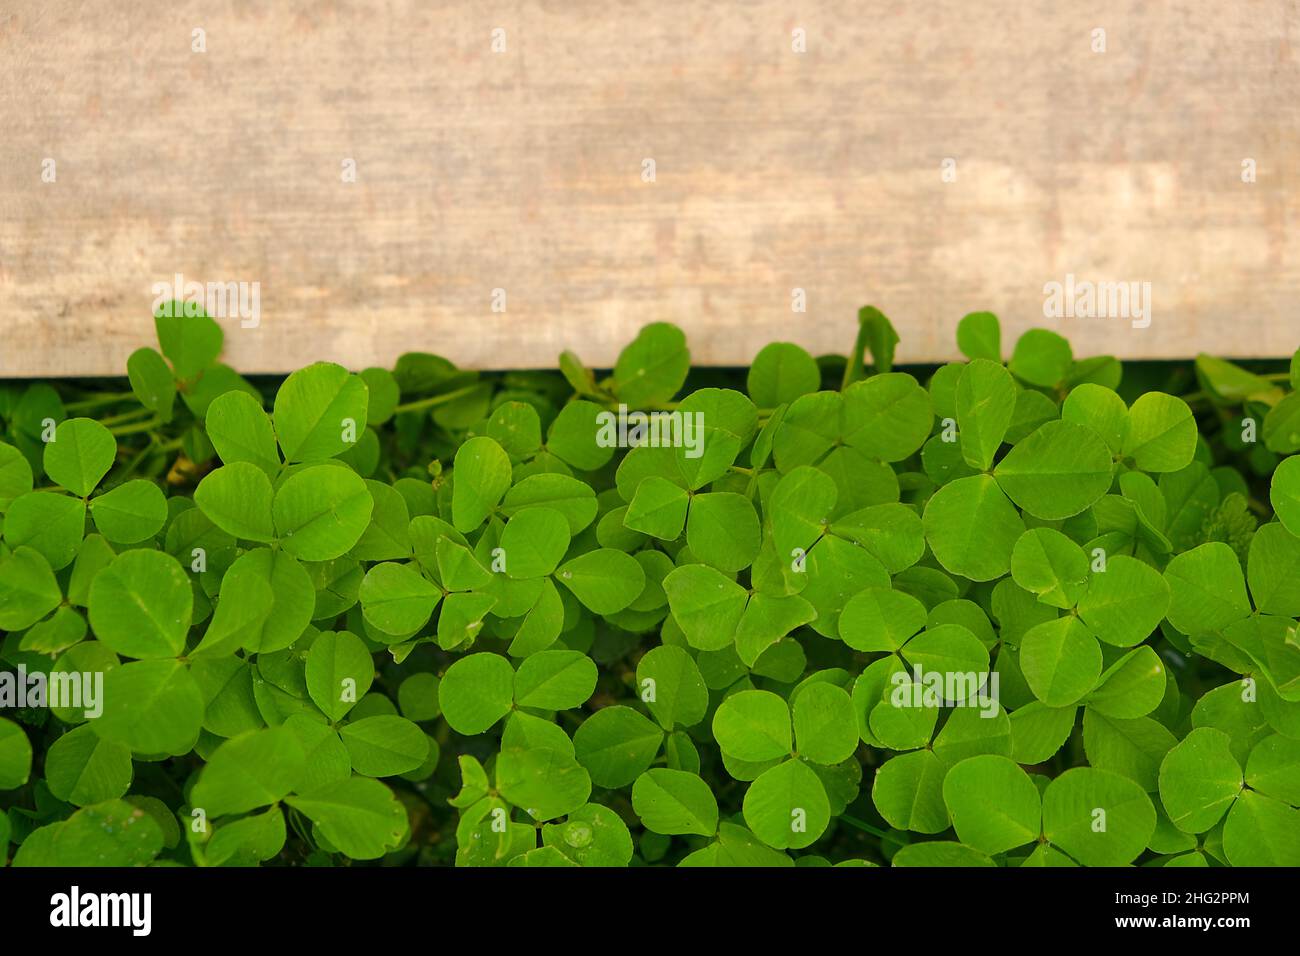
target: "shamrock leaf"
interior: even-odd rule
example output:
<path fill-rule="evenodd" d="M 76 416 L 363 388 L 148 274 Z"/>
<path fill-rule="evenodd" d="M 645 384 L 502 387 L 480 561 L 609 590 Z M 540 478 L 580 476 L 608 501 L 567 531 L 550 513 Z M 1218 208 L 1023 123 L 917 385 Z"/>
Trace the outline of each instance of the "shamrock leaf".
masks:
<path fill-rule="evenodd" d="M 1082 864 L 1089 866 L 1121 866 L 1133 861 L 1146 846 L 1155 827 L 1155 810 L 1149 798 L 1137 784 L 1116 774 L 1087 767 L 1079 767 L 1067 771 L 1054 779 L 1043 792 L 1043 832 L 1050 843 Z"/>
<path fill-rule="evenodd" d="M 272 516 L 276 534 L 287 552 L 303 560 L 326 561 L 340 557 L 351 549 L 367 529 L 374 506 L 374 501 L 363 480 L 347 467 L 320 465 L 298 471 L 286 478 L 275 493 L 272 506 Z"/>
<path fill-rule="evenodd" d="M 1039 792 L 1027 774 L 1011 760 L 998 755 L 979 755 L 962 761 L 951 768 L 943 779 L 943 799 L 951 815 L 954 827 L 963 844 L 992 855 L 1003 852 L 1036 840 L 1040 832 L 1041 801 Z"/>
<path fill-rule="evenodd" d="M 367 420 L 368 390 L 364 380 L 336 364 L 320 362 L 290 374 L 277 393 L 273 411 L 274 428 L 286 462 L 316 461 L 336 457 L 353 444 Z"/>
<path fill-rule="evenodd" d="M 439 688 L 439 700 L 443 715 L 451 727 L 459 733 L 470 735 L 483 733 L 509 712 L 514 703 L 515 673 L 508 660 L 498 655 L 487 653 L 478 653 L 457 660 L 443 676 Z"/>
<path fill-rule="evenodd" d="M 605 788 L 619 788 L 631 784 L 654 760 L 663 742 L 663 732 L 640 713 L 625 705 L 602 708 L 586 719 L 572 738 L 577 759 L 590 774 L 592 783 Z"/>
<path fill-rule="evenodd" d="M 61 423 L 55 431 L 54 440 L 46 443 L 44 453 L 44 469 L 51 480 L 79 497 L 87 497 L 111 469 L 117 452 L 117 444 L 111 432 L 97 421 L 85 418 L 74 418 Z"/>
<path fill-rule="evenodd" d="M 717 802 L 708 785 L 696 774 L 663 768 L 654 768 L 643 773 L 635 780 L 632 790 L 633 808 L 646 827 L 653 832 L 664 834 L 695 834 L 711 837 L 718 829 L 719 813 Z"/>
<path fill-rule="evenodd" d="M 949 571 L 977 581 L 995 580 L 1009 572 L 1015 544 L 1025 530 L 1023 520 L 992 477 L 979 475 L 959 479 L 943 487 L 930 498 L 923 515 L 925 537 L 940 564 Z"/>
<path fill-rule="evenodd" d="M 481 437 L 468 440 L 456 453 L 452 503 L 453 523 L 458 531 L 465 532 L 478 527 L 496 507 L 510 485 L 510 462 L 505 452 L 492 438 Z"/>
<path fill-rule="evenodd" d="M 1199 833 L 1209 829 L 1219 821 L 1243 790 L 1244 782 L 1241 768 L 1231 753 L 1229 736 L 1209 726 L 1193 730 L 1166 754 L 1160 766 L 1159 785 L 1161 800 L 1174 825 L 1185 832 Z"/>
<path fill-rule="evenodd" d="M 360 860 L 377 859 L 398 846 L 409 829 L 406 812 L 387 787 L 375 780 L 363 777 L 353 777 L 288 797 L 285 801 L 315 822 L 332 844 L 349 857 Z"/>
<path fill-rule="evenodd" d="M 90 592 L 89 619 L 98 637 L 113 650 L 125 656 L 137 658 L 175 657 L 182 653 L 192 618 L 193 592 L 185 572 L 174 558 L 159 552 L 141 549 L 124 552 L 95 576 Z"/>

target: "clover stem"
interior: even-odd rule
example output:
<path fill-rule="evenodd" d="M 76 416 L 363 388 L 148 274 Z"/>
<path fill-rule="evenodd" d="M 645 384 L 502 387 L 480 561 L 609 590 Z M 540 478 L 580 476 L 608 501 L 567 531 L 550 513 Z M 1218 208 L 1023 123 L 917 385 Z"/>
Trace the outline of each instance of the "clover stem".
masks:
<path fill-rule="evenodd" d="M 108 429 L 113 435 L 118 436 L 150 431 L 164 423 L 160 417 L 156 416 L 146 421 L 129 425 L 125 425 Z"/>
<path fill-rule="evenodd" d="M 155 448 L 155 443 L 151 442 L 140 449 L 134 457 L 130 460 L 125 469 L 119 477 L 123 480 L 129 478 L 135 473 L 140 464 Z"/>
<path fill-rule="evenodd" d="M 184 437 L 182 436 L 158 445 L 157 450 L 164 453 L 183 447 Z"/>
<path fill-rule="evenodd" d="M 100 424 L 109 427 L 131 421 L 149 415 L 154 414 L 152 410 L 143 407 L 122 413 L 118 415 L 100 419 Z"/>
<path fill-rule="evenodd" d="M 481 386 L 477 382 L 476 384 L 441 394 L 399 405 L 394 410 L 394 414 L 404 412 L 421 410 L 449 402 L 478 390 Z"/>
<path fill-rule="evenodd" d="M 888 834 L 873 826 L 865 822 L 847 814 L 841 814 L 839 819 L 858 829 L 871 834 L 883 840 L 888 838 Z"/>
<path fill-rule="evenodd" d="M 134 398 L 133 393 L 128 391 L 119 393 L 94 393 L 79 401 L 66 404 L 64 409 L 69 412 L 87 410 Z"/>

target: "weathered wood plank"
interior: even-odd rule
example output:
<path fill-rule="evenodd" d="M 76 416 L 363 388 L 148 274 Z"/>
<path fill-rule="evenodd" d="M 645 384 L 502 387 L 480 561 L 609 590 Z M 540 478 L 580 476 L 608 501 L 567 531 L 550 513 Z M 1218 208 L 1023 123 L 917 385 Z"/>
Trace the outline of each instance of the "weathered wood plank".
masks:
<path fill-rule="evenodd" d="M 566 346 L 606 366 L 643 323 L 667 319 L 685 326 L 697 362 L 744 363 L 770 339 L 796 340 L 815 352 L 846 350 L 859 304 L 878 304 L 901 328 L 901 361 L 948 358 L 957 319 L 978 308 L 998 312 L 1011 333 L 1040 324 L 1068 333 L 1079 351 L 1138 357 L 1288 355 L 1300 344 L 1300 70 L 1290 39 L 1300 27 L 1296 3 L 1270 0 L 1229 8 L 1213 0 L 1114 0 L 1078 5 L 1025 0 L 704 4 L 684 0 L 445 2 L 390 0 L 95 4 L 45 0 L 0 9 L 0 376 L 118 373 L 132 349 L 151 340 L 152 284 L 179 274 L 196 281 L 260 283 L 260 325 L 226 319 L 228 361 L 246 372 L 282 371 L 321 357 L 359 368 L 423 348 L 475 367 L 545 367 Z M 1043 318 L 1044 285 L 1076 280 L 1150 282 L 1150 327 L 1122 318 Z M 806 291 L 807 312 L 791 312 L 792 289 Z M 1106 52 L 1092 51 L 1094 28 L 1106 30 Z M 1244 159 L 1256 162 L 1257 182 L 1242 182 Z M 205 30 L 206 52 L 192 51 L 193 29 Z M 493 312 L 493 289 L 505 289 L 505 312 Z M 806 31 L 806 53 L 792 50 L 794 30 Z M 493 52 L 493 29 L 505 29 L 505 51 Z M 655 182 L 641 178 L 645 158 L 656 161 Z M 45 159 L 55 160 L 55 182 L 42 182 Z M 944 182 L 943 160 L 955 160 L 956 181 Z M 356 182 L 342 176 L 346 159 L 356 160 Z"/>

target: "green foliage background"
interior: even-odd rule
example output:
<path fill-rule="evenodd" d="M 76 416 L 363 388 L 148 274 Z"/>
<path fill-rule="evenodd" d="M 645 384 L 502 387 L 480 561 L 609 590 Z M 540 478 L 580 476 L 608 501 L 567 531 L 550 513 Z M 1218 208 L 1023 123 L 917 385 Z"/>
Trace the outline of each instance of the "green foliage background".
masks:
<path fill-rule="evenodd" d="M 898 335 L 880 311 L 865 307 L 851 356 L 814 358 L 793 344 L 768 344 L 746 372 L 693 371 L 682 332 L 664 323 L 647 326 L 603 377 L 566 351 L 556 372 L 478 374 L 430 354 L 405 354 L 391 371 L 317 363 L 278 382 L 250 382 L 220 362 L 222 330 L 203 315 L 157 316 L 159 346 L 131 356 L 128 393 L 115 383 L 0 386 L 0 670 L 103 673 L 103 715 L 89 720 L 76 706 L 1 710 L 0 859 L 22 865 L 621 865 L 1300 865 L 1300 356 L 1285 370 L 1200 357 L 1193 367 L 1078 359 L 1056 332 L 1030 330 L 1005 354 L 996 317 L 976 312 L 961 321 L 957 342 L 968 360 L 913 374 L 893 370 Z M 620 407 L 703 415 L 703 449 L 601 446 L 597 416 Z M 909 692 L 919 673 L 997 675 L 998 703 L 981 707 L 970 686 L 941 703 Z"/>

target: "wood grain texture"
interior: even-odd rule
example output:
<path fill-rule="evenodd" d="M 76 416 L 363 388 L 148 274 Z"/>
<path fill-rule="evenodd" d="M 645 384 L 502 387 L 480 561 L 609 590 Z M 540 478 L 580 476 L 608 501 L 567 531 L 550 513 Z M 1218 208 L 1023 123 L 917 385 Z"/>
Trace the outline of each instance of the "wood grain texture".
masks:
<path fill-rule="evenodd" d="M 261 325 L 251 330 L 227 319 L 227 361 L 245 373 L 284 371 L 315 359 L 386 366 L 403 350 L 431 350 L 471 367 L 549 367 L 564 347 L 606 367 L 643 323 L 666 319 L 685 327 L 696 363 L 745 364 L 768 340 L 795 340 L 816 353 L 848 349 L 860 304 L 878 304 L 901 329 L 901 362 L 953 357 L 953 329 L 963 313 L 987 308 L 1000 314 L 1009 337 L 1033 325 L 1060 329 L 1081 353 L 1139 357 L 1289 355 L 1300 343 L 1300 72 L 1291 38 L 1300 36 L 1298 5 L 1282 0 L 1064 3 L 1029 0 L 703 4 L 689 0 L 533 0 L 529 2 L 159 0 L 113 3 L 20 0 L 0 5 L 0 376 L 120 374 L 132 349 L 152 342 L 151 284 L 172 278 L 260 283 Z M 1151 282 L 1152 325 L 1138 330 L 1126 319 L 1043 319 L 1044 283 L 1077 279 Z M 791 312 L 791 289 L 806 290 L 807 313 Z M 1258 181 L 1242 183 L 1242 159 L 1255 159 Z M 193 28 L 206 31 L 206 53 L 191 52 Z M 1095 27 L 1106 29 L 1106 53 L 1090 49 Z M 807 52 L 792 52 L 793 30 L 806 30 Z M 656 160 L 656 181 L 642 182 L 642 159 Z M 56 160 L 56 182 L 41 182 L 44 159 Z M 506 289 L 506 312 L 491 311 L 495 288 Z M 956 182 L 942 181 L 943 159 L 956 160 Z M 345 158 L 356 160 L 357 182 L 342 181 Z M 505 29 L 506 52 L 491 51 L 496 27 Z"/>

